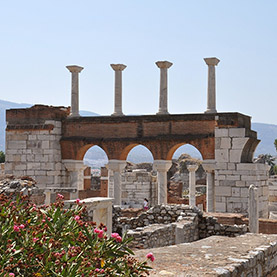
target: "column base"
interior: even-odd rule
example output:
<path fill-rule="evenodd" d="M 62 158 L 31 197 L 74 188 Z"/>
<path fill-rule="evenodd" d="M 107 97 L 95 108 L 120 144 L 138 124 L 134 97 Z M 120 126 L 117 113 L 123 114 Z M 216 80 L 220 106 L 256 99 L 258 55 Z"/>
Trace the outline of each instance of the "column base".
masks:
<path fill-rule="evenodd" d="M 126 116 L 121 112 L 113 112 L 115 113 L 111 114 L 111 116 Z"/>
<path fill-rule="evenodd" d="M 203 113 L 217 113 L 217 110 L 215 109 L 208 109 Z"/>
<path fill-rule="evenodd" d="M 170 113 L 167 111 L 160 111 L 155 114 L 157 115 L 167 115 Z"/>
<path fill-rule="evenodd" d="M 72 114 L 72 113 L 67 117 L 70 118 L 74 118 L 81 117 L 80 114 Z"/>

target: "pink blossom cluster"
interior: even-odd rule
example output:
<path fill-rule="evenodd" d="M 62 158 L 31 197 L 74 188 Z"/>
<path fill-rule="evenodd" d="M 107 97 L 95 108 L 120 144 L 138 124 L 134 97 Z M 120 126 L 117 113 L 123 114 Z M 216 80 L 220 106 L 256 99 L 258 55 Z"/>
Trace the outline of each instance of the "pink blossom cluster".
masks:
<path fill-rule="evenodd" d="M 93 232 L 98 234 L 98 238 L 102 238 L 104 233 L 104 231 L 100 229 L 96 228 L 93 230 L 95 231 Z"/>
<path fill-rule="evenodd" d="M 155 259 L 155 258 L 152 252 L 149 253 L 145 256 L 153 262 Z"/>
<path fill-rule="evenodd" d="M 111 237 L 116 239 L 117 242 L 121 242 L 122 241 L 122 237 L 117 233 L 113 233 L 112 232 Z"/>
<path fill-rule="evenodd" d="M 18 227 L 18 225 L 14 225 L 13 229 L 15 232 L 19 232 L 21 228 L 22 229 L 26 227 L 25 226 L 24 224 L 20 224 Z"/>

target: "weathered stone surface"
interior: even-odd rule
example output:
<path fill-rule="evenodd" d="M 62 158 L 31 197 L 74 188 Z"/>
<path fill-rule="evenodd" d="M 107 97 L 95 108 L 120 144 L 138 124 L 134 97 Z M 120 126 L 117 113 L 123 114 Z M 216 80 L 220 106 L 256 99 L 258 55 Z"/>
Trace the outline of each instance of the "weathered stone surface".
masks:
<path fill-rule="evenodd" d="M 135 251 L 135 256 L 143 261 L 147 253 L 151 251 L 155 257 L 155 261 L 150 265 L 154 268 L 150 271 L 150 276 L 164 276 L 160 274 L 166 271 L 167 276 L 190 276 L 194 277 L 203 276 L 230 276 L 234 277 L 249 276 L 266 276 L 271 273 L 273 277 L 276 272 L 277 264 L 277 235 L 267 235 L 248 234 L 233 238 L 215 236 L 211 237 L 191 243 L 180 244 L 173 246 L 143 250 L 139 250 Z"/>

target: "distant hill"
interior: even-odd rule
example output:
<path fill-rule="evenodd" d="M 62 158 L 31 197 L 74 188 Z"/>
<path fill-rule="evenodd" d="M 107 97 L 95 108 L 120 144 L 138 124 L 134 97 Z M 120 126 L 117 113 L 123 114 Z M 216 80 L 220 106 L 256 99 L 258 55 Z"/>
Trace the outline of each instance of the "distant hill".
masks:
<path fill-rule="evenodd" d="M 274 146 L 274 140 L 277 139 L 277 125 L 261 123 L 252 123 L 252 130 L 257 131 L 258 137 L 261 141 L 256 150 L 255 155 L 256 157 L 260 154 L 270 154 L 277 157 L 277 153 Z M 4 151 L 5 147 L 5 110 L 15 108 L 24 108 L 31 107 L 31 104 L 21 103 L 17 103 L 1 100 L 0 101 L 0 150 Z M 130 156 L 129 157 L 129 161 L 137 163 L 144 162 L 152 162 L 153 160 L 151 153 L 147 149 L 142 146 L 134 148 Z M 94 147 L 93 151 L 88 152 L 85 158 L 89 164 L 96 164 L 98 165 L 103 163 L 107 160 L 105 152 L 100 148 Z M 198 151 L 192 148 L 186 147 L 188 148 L 184 148 L 187 154 L 191 155 L 192 157 L 199 158 L 200 156 Z M 87 111 L 80 111 L 81 116 L 98 116 L 99 114 Z M 174 158 L 177 158 L 183 153 L 181 147 L 175 152 Z"/>

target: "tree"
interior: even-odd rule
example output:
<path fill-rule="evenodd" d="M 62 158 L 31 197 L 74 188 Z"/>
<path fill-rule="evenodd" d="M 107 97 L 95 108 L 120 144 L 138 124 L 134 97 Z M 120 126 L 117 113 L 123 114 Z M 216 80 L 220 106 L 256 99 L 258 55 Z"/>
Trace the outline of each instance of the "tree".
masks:
<path fill-rule="evenodd" d="M 277 139 L 275 139 L 274 144 L 277 152 Z"/>
<path fill-rule="evenodd" d="M 0 151 L 0 163 L 4 163 L 5 161 L 5 153 L 2 151 Z"/>

